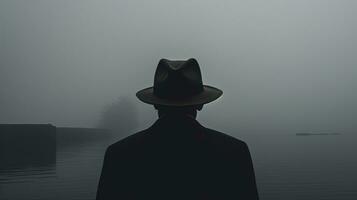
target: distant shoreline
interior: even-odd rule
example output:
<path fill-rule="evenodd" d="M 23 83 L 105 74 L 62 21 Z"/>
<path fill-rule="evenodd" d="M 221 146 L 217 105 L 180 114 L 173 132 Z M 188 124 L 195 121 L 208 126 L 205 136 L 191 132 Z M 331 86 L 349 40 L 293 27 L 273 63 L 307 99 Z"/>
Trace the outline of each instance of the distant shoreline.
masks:
<path fill-rule="evenodd" d="M 90 130 L 105 131 L 109 131 L 109 129 L 102 128 L 90 127 L 69 127 L 63 126 L 65 127 L 57 126 L 56 126 L 50 123 L 38 124 L 19 124 L 13 123 L 11 124 L 0 124 L 0 129 L 3 128 L 33 128 L 46 127 L 50 127 L 58 129 L 67 130 Z"/>

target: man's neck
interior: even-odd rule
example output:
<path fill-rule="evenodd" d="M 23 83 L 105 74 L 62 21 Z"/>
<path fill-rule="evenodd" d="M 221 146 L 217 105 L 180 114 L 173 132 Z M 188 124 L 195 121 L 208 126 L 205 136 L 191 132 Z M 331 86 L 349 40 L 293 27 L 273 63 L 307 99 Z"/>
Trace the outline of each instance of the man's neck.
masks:
<path fill-rule="evenodd" d="M 193 119 L 196 119 L 196 115 L 188 113 L 162 113 L 164 114 L 159 114 L 159 118 L 165 117 L 168 116 L 182 116 L 189 117 Z"/>

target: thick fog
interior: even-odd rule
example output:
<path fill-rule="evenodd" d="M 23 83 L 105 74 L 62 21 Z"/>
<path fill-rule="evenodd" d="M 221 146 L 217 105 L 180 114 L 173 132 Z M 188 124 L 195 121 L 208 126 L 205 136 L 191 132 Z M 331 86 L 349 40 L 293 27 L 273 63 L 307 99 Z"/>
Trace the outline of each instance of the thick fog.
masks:
<path fill-rule="evenodd" d="M 224 94 L 219 100 L 205 106 L 198 118 L 204 125 L 234 134 L 241 132 L 285 132 L 289 133 L 310 131 L 323 132 L 354 132 L 357 127 L 357 82 L 355 78 L 357 74 L 357 2 L 352 0 L 237 0 L 225 1 L 189 0 L 185 1 L 159 0 L 146 1 L 130 0 L 60 0 L 0 0 L 0 123 L 51 123 L 57 126 L 94 127 L 100 124 L 106 108 L 123 98 L 131 101 L 134 114 L 139 122 L 137 129 L 145 128 L 155 120 L 155 111 L 152 106 L 142 103 L 134 97 L 138 90 L 152 85 L 155 68 L 160 58 L 179 59 L 196 58 L 200 64 L 205 84 L 212 85 L 223 90 Z"/>

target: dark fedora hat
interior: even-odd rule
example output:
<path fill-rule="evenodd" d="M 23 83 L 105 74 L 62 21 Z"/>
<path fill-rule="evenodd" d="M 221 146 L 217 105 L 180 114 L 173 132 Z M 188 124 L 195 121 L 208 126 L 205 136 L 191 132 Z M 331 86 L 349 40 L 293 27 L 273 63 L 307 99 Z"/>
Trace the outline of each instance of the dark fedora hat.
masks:
<path fill-rule="evenodd" d="M 223 93 L 221 90 L 211 86 L 203 85 L 201 73 L 197 60 L 193 58 L 186 60 L 173 60 L 161 59 L 158 64 L 155 74 L 154 81 L 154 86 L 140 90 L 135 95 L 142 101 L 149 104 L 172 106 L 187 106 L 205 104 L 213 101 L 220 97 Z"/>

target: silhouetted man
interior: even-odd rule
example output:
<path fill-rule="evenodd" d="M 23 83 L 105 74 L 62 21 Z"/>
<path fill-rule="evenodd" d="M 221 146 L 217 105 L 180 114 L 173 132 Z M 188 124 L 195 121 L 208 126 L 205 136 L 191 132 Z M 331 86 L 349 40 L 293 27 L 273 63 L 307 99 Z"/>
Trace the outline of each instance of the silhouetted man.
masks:
<path fill-rule="evenodd" d="M 254 172 L 251 157 L 247 146 L 244 142 L 222 133 L 204 127 L 195 120 L 197 111 L 202 109 L 203 105 L 217 99 L 222 95 L 222 91 L 214 87 L 203 85 L 199 65 L 195 59 L 190 59 L 186 61 L 173 61 L 161 59 L 157 67 L 154 80 L 154 86 L 137 92 L 137 96 L 141 101 L 153 105 L 158 111 L 159 119 L 149 128 L 126 138 L 112 145 L 107 149 L 97 192 L 97 200 L 121 199 L 236 199 L 249 200 L 258 198 Z"/>

